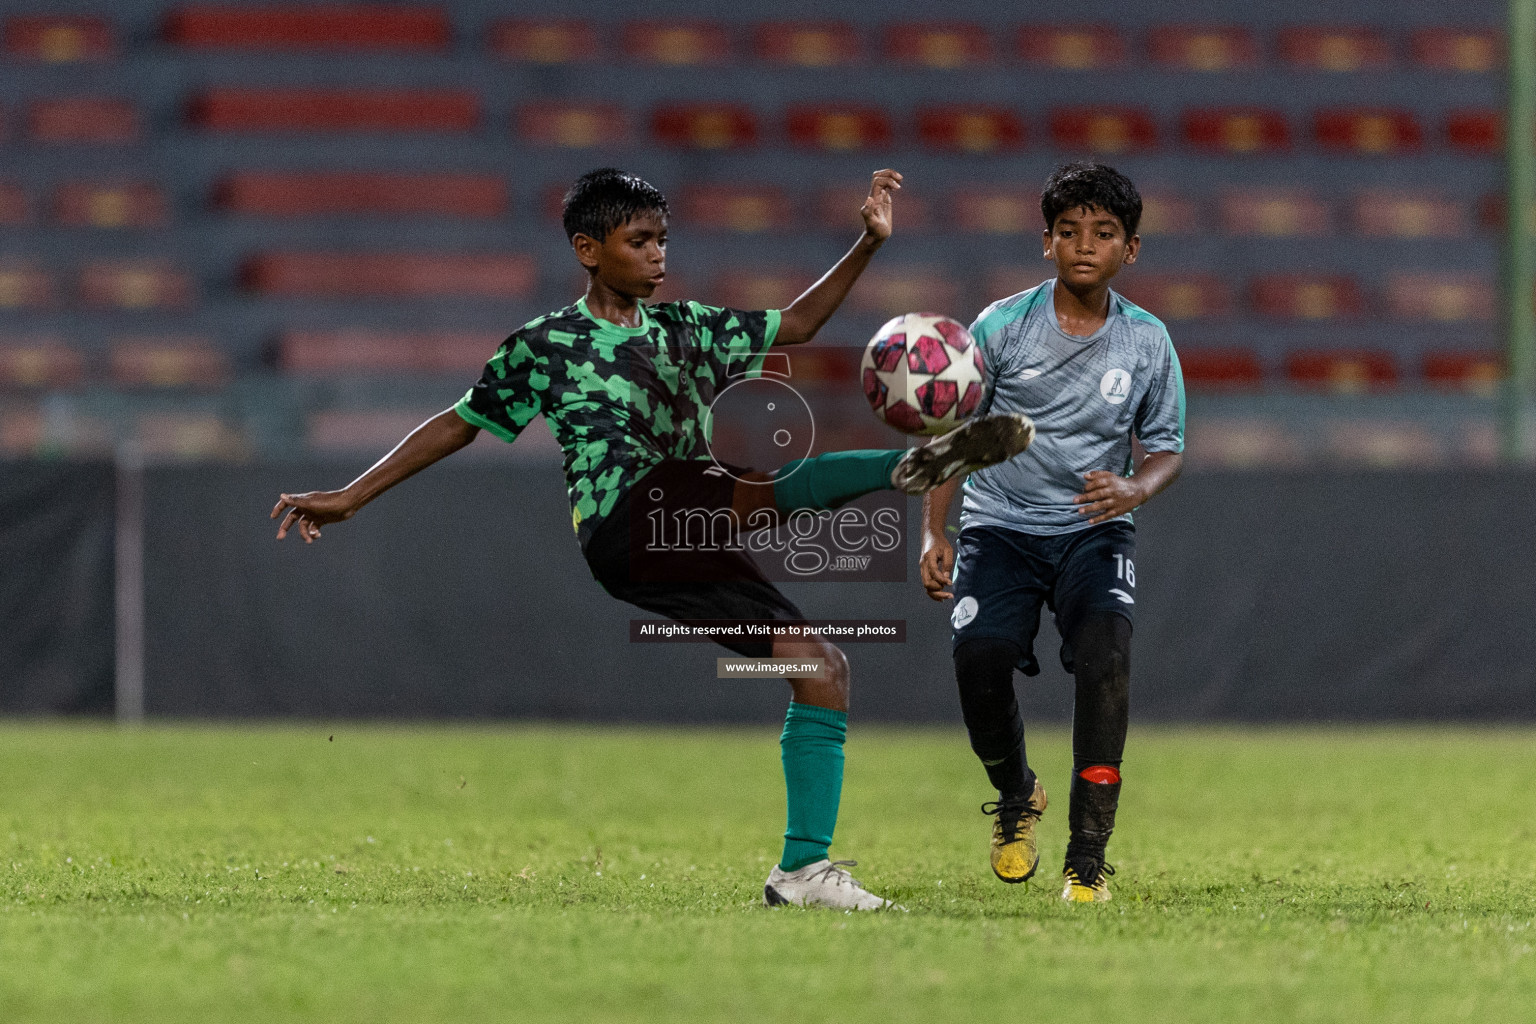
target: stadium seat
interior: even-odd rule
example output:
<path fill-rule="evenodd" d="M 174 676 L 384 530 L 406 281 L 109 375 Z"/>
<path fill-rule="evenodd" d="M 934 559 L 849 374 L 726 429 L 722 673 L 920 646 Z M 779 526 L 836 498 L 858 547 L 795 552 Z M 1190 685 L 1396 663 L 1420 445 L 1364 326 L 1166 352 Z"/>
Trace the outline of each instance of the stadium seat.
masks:
<path fill-rule="evenodd" d="M 823 187 L 813 198 L 814 214 L 819 226 L 835 232 L 851 232 L 863 228 L 859 211 L 868 190 L 844 183 Z M 898 202 L 897 222 L 902 233 L 926 230 L 934 225 L 935 218 L 932 199 L 917 187 L 907 184 L 901 193 Z"/>
<path fill-rule="evenodd" d="M 1020 150 L 1025 145 L 1026 131 L 1022 119 L 1007 107 L 947 104 L 919 108 L 916 113 L 918 137 L 923 146 L 936 150 L 977 154 Z"/>
<path fill-rule="evenodd" d="M 161 337 L 141 338 L 129 337 L 116 339 L 111 344 L 108 358 L 111 380 L 117 386 L 129 388 L 173 389 L 188 388 L 213 390 L 224 386 L 231 375 L 227 355 L 203 338 Z"/>
<path fill-rule="evenodd" d="M 33 101 L 27 112 L 27 135 L 35 142 L 67 144 L 126 144 L 138 141 L 141 130 L 140 117 L 134 105 L 126 100 L 108 97 L 62 97 Z"/>
<path fill-rule="evenodd" d="M 1059 70 L 1092 70 L 1118 66 L 1125 62 L 1128 50 L 1125 38 L 1115 27 L 1103 25 L 1028 25 L 1020 29 L 1017 38 L 1017 52 L 1026 62 L 1039 68 Z"/>
<path fill-rule="evenodd" d="M 1357 196 L 1353 205 L 1353 220 L 1356 233 L 1369 237 L 1414 238 L 1453 237 L 1467 234 L 1473 218 L 1467 204 L 1437 192 L 1411 192 L 1377 189 L 1364 192 Z"/>
<path fill-rule="evenodd" d="M 677 21 L 647 21 L 631 22 L 624 26 L 620 48 L 627 58 L 644 63 L 678 67 L 728 63 L 734 57 L 731 35 L 722 23 L 703 20 L 681 20 Z"/>
<path fill-rule="evenodd" d="M 83 265 L 79 279 L 79 294 L 81 302 L 88 307 L 110 308 L 122 310 L 181 309 L 191 306 L 195 299 L 195 284 L 190 275 L 161 259 L 147 257 L 130 259 L 92 260 Z"/>
<path fill-rule="evenodd" d="M 477 375 L 496 350 L 506 330 L 477 331 L 428 331 L 407 333 L 362 329 L 287 331 L 280 337 L 277 352 L 278 369 L 298 375 L 359 374 L 389 375 L 402 373 Z"/>
<path fill-rule="evenodd" d="M 1476 213 L 1478 226 L 1487 231 L 1501 232 L 1506 229 L 1507 205 L 1505 197 L 1502 193 L 1490 193 L 1479 198 L 1476 204 Z M 1536 205 L 1527 214 L 1527 222 L 1533 233 L 1536 233 Z"/>
<path fill-rule="evenodd" d="M 1445 124 L 1445 139 L 1452 148 L 1473 154 L 1494 155 L 1502 151 L 1504 144 L 1504 120 L 1501 112 L 1493 110 L 1462 110 L 1449 113 Z"/>
<path fill-rule="evenodd" d="M 1314 116 L 1314 138 L 1324 148 L 1335 152 L 1368 155 L 1400 154 L 1418 151 L 1422 145 L 1422 129 L 1409 111 L 1391 109 L 1352 108 L 1320 110 Z"/>
<path fill-rule="evenodd" d="M 1144 236 L 1154 236 L 1187 234 L 1193 232 L 1205 219 L 1198 205 L 1187 196 L 1156 186 L 1141 188 L 1143 200 L 1143 213 L 1138 233 Z"/>
<path fill-rule="evenodd" d="M 1271 188 L 1228 189 L 1220 198 L 1219 205 L 1222 228 L 1229 235 L 1274 237 L 1321 236 L 1331 234 L 1333 230 L 1333 218 L 1328 205 L 1315 195 L 1304 190 Z"/>
<path fill-rule="evenodd" d="M 1145 273 L 1133 269 L 1126 274 L 1124 280 L 1116 279 L 1116 288 L 1128 299 L 1161 319 L 1175 321 L 1219 318 L 1229 316 L 1234 308 L 1231 290 L 1225 279 L 1213 274 L 1167 274 Z"/>
<path fill-rule="evenodd" d="M 31 205 L 26 192 L 21 186 L 11 182 L 0 182 L 0 226 L 18 226 L 31 222 Z"/>
<path fill-rule="evenodd" d="M 758 140 L 758 125 L 756 116 L 750 109 L 738 104 L 670 104 L 657 107 L 653 112 L 651 120 L 652 133 L 658 142 L 671 147 L 708 150 L 741 148 L 755 146 Z"/>
<path fill-rule="evenodd" d="M 916 310 L 946 312 L 958 309 L 959 285 L 946 274 L 943 266 L 876 266 L 865 272 L 850 294 L 849 303 L 853 309 L 889 317 Z"/>
<path fill-rule="evenodd" d="M 1254 390 L 1263 387 L 1265 375 L 1263 366 L 1256 353 L 1248 349 L 1236 347 L 1217 347 L 1213 348 L 1195 347 L 1185 348 L 1179 347 L 1177 353 L 1185 385 L 1191 389 L 1231 391 Z"/>
<path fill-rule="evenodd" d="M 1037 235 L 1043 228 L 1039 190 L 1002 186 L 961 187 L 954 195 L 951 215 L 945 222 L 960 231 L 984 234 L 1013 235 L 1020 234 Z"/>
<path fill-rule="evenodd" d="M 1426 383 L 1439 388 L 1468 390 L 1487 394 L 1496 391 L 1505 374 L 1505 360 L 1501 353 L 1490 351 L 1455 351 L 1427 351 L 1421 359 L 1421 373 Z"/>
<path fill-rule="evenodd" d="M 751 310 L 784 308 L 815 282 L 816 275 L 799 270 L 784 268 L 763 268 L 759 269 L 733 269 L 720 274 L 713 282 L 708 301 L 725 307 Z"/>
<path fill-rule="evenodd" d="M 578 19 L 553 18 L 549 19 L 506 19 L 492 24 L 488 31 L 488 48 L 494 55 L 508 60 L 538 64 L 565 64 L 595 61 L 601 56 L 601 47 L 593 23 Z"/>
<path fill-rule="evenodd" d="M 1251 31 L 1240 26 L 1196 26 L 1177 25 L 1155 27 L 1148 33 L 1148 50 L 1153 63 L 1162 67 L 1182 71 L 1209 72 L 1229 71 L 1256 66 L 1260 63 L 1259 46 Z"/>
<path fill-rule="evenodd" d="M 463 133 L 477 129 L 480 115 L 479 98 L 472 92 L 461 90 L 280 88 L 266 89 L 214 88 L 195 96 L 188 113 L 192 125 L 213 132 L 246 133 L 286 132 Z"/>
<path fill-rule="evenodd" d="M 1291 137 L 1289 125 L 1284 115 L 1278 111 L 1253 108 L 1198 108 L 1185 111 L 1181 118 L 1181 130 L 1185 142 L 1193 149 L 1210 152 L 1241 154 L 1281 152 L 1290 149 Z"/>
<path fill-rule="evenodd" d="M 69 388 L 79 384 L 84 375 L 85 363 L 83 355 L 57 337 L 42 336 L 25 338 L 0 338 L 0 389 L 50 389 Z"/>
<path fill-rule="evenodd" d="M 443 297 L 491 299 L 516 299 L 529 297 L 537 280 L 535 260 L 521 253 L 321 252 L 274 251 L 260 254 L 247 261 L 241 277 L 247 289 L 274 297 L 421 299 Z"/>
<path fill-rule="evenodd" d="M 74 182 L 61 185 L 54 194 L 52 204 L 52 218 L 58 224 L 75 227 L 118 228 L 153 228 L 165 226 L 170 221 L 169 203 L 164 193 L 156 184 L 144 182 L 115 184 Z"/>
<path fill-rule="evenodd" d="M 451 42 L 451 30 L 446 13 L 441 7 L 388 4 L 327 4 L 311 5 L 290 4 L 258 7 L 238 6 L 190 5 L 172 10 L 165 19 L 164 38 L 171 44 L 197 49 L 407 51 L 447 51 Z"/>
<path fill-rule="evenodd" d="M 1411 34 L 1410 51 L 1416 64 L 1430 70 L 1461 73 L 1484 74 L 1494 72 L 1503 64 L 1504 46 L 1501 34 L 1495 31 L 1444 27 L 1420 29 Z"/>
<path fill-rule="evenodd" d="M 1051 110 L 1049 117 L 1049 131 L 1055 145 L 1060 149 L 1079 152 L 1110 154 L 1148 150 L 1156 147 L 1157 137 L 1155 123 L 1147 111 L 1135 108 L 1091 107 L 1070 107 Z"/>
<path fill-rule="evenodd" d="M 58 300 L 54 276 L 48 271 L 31 263 L 0 257 L 0 310 L 13 309 L 35 309 L 51 306 Z"/>
<path fill-rule="evenodd" d="M 796 383 L 844 384 L 856 388 L 860 379 L 859 369 L 864 345 L 841 345 L 818 337 L 815 345 L 799 346 L 789 352 L 790 363 L 789 376 Z"/>
<path fill-rule="evenodd" d="M 233 173 L 217 183 L 214 199 L 217 207 L 238 215 L 290 218 L 367 215 L 384 216 L 433 216 L 472 219 L 497 219 L 507 214 L 508 194 L 506 183 L 499 175 L 443 172 L 312 172 L 246 171 Z"/>
<path fill-rule="evenodd" d="M 786 135 L 792 144 L 804 148 L 838 152 L 888 148 L 893 142 L 892 126 L 885 112 L 877 108 L 855 104 L 790 105 L 785 114 Z"/>
<path fill-rule="evenodd" d="M 1387 352 L 1363 350 L 1299 350 L 1287 353 L 1284 363 L 1286 377 L 1292 383 L 1301 387 L 1348 393 L 1393 387 L 1399 380 L 1394 356 Z"/>
<path fill-rule="evenodd" d="M 1322 321 L 1357 317 L 1365 311 L 1365 302 L 1359 286 L 1354 279 L 1340 275 L 1302 274 L 1276 274 L 1256 278 L 1250 285 L 1251 302 L 1255 312 L 1262 316 L 1289 320 Z"/>
<path fill-rule="evenodd" d="M 987 64 L 993 59 L 993 45 L 985 29 L 979 25 L 959 22 L 925 22 L 921 23 L 898 23 L 887 26 L 883 36 L 882 54 L 885 59 L 898 63 L 939 70 L 950 70 Z"/>
<path fill-rule="evenodd" d="M 1426 424 L 1397 418 L 1364 418 L 1342 417 L 1325 424 L 1322 458 L 1340 465 L 1384 469 L 1418 470 L 1444 464 L 1446 457 L 1442 434 Z M 1338 390 L 1353 391 L 1358 387 L 1344 386 Z"/>
<path fill-rule="evenodd" d="M 9 57 L 52 63 L 66 63 L 110 60 L 115 54 L 115 42 L 111 26 L 102 18 L 86 16 L 54 15 L 24 15 L 8 18 L 4 25 L 3 48 Z"/>
<path fill-rule="evenodd" d="M 139 448 L 145 457 L 158 462 L 179 460 L 194 461 L 216 460 L 231 461 L 247 457 L 249 446 L 239 429 L 215 413 L 193 412 L 144 412 L 137 419 L 134 429 Z"/>
<path fill-rule="evenodd" d="M 1489 278 L 1469 273 L 1423 272 L 1395 272 L 1388 276 L 1385 290 L 1387 310 L 1393 318 L 1406 321 L 1444 323 L 1497 320 L 1500 310 L 1495 282 Z"/>
<path fill-rule="evenodd" d="M 674 211 L 681 223 L 691 226 L 743 233 L 758 233 L 780 231 L 793 226 L 796 212 L 783 190 L 773 186 L 735 185 L 689 185 L 681 189 Z"/>
<path fill-rule="evenodd" d="M 631 137 L 630 121 L 627 114 L 619 107 L 610 103 L 541 101 L 522 105 L 514 113 L 515 132 L 521 140 L 543 146 L 577 149 L 627 145 Z"/>
<path fill-rule="evenodd" d="M 1292 27 L 1280 29 L 1278 40 L 1278 53 L 1283 62 L 1298 70 L 1318 72 L 1347 72 L 1386 69 L 1393 64 L 1394 56 L 1391 44 L 1383 34 L 1371 28 L 1360 26 L 1334 27 Z"/>
<path fill-rule="evenodd" d="M 850 23 L 839 21 L 776 21 L 759 24 L 753 34 L 753 51 L 758 58 L 768 63 L 807 68 L 820 68 L 849 65 L 861 61 L 864 55 L 863 46 L 858 33 Z"/>

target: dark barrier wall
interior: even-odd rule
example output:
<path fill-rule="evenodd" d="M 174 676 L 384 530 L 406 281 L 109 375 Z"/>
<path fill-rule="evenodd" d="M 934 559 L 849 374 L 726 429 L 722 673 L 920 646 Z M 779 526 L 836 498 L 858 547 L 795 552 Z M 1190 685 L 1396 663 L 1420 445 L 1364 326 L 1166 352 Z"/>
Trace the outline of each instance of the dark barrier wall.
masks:
<path fill-rule="evenodd" d="M 0 713 L 106 713 L 113 705 L 114 477 L 110 465 L 52 464 L 0 462 Z"/>

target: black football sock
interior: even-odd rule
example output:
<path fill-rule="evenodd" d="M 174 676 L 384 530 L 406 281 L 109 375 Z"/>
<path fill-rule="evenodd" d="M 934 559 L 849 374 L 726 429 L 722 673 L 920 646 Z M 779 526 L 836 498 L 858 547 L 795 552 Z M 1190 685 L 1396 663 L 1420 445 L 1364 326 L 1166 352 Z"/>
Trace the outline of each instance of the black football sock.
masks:
<path fill-rule="evenodd" d="M 1012 641 L 984 637 L 964 641 L 955 649 L 954 658 L 963 716 L 973 750 L 981 760 L 991 782 L 1002 800 L 1028 798 L 1033 792 L 1035 776 L 1028 766 L 1025 749 L 1023 725 L 1013 684 L 1013 671 L 1021 653 Z"/>
<path fill-rule="evenodd" d="M 1066 861 L 1088 885 L 1095 881 L 1114 827 L 1121 785 L 1120 774 L 1128 723 L 1131 622 L 1116 613 L 1096 613 L 1088 616 L 1074 635 L 1071 645 L 1076 688 L 1073 728 L 1074 769 L 1071 784 L 1069 814 L 1070 833 Z"/>

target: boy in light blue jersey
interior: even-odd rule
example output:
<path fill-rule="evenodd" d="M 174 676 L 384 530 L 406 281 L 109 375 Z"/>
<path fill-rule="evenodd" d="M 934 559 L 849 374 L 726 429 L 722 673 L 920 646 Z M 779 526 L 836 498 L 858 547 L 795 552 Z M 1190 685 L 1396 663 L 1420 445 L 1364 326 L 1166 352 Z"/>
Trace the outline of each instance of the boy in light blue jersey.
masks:
<path fill-rule="evenodd" d="M 1046 793 L 1028 765 L 1012 672 L 1039 673 L 1033 650 L 1042 604 L 1051 608 L 1064 641 L 1060 657 L 1076 683 L 1068 842 L 1063 898 L 1079 902 L 1109 900 L 1105 851 L 1114 823 L 1128 718 L 1130 646 L 1136 590 L 1134 509 L 1173 483 L 1183 465 L 1184 395 L 1178 360 L 1162 322 L 1109 289 L 1109 279 L 1138 257 L 1141 199 L 1130 179 L 1101 164 L 1062 166 L 1047 182 L 1042 199 L 1045 257 L 1056 264 L 1057 278 L 988 306 L 971 328 L 985 355 L 988 388 L 982 412 L 1023 412 L 1036 424 L 1035 443 L 1010 460 L 972 473 L 965 481 L 960 534 L 953 548 L 943 533 L 958 478 L 925 495 L 921 581 L 934 600 L 953 599 L 954 655 L 962 707 L 971 742 L 999 796 L 982 811 L 993 816 L 992 869 L 1005 882 L 1024 882 L 1039 866 L 1035 825 L 1047 805 Z M 1137 466 L 1133 454 L 1133 436 L 1148 454 Z"/>

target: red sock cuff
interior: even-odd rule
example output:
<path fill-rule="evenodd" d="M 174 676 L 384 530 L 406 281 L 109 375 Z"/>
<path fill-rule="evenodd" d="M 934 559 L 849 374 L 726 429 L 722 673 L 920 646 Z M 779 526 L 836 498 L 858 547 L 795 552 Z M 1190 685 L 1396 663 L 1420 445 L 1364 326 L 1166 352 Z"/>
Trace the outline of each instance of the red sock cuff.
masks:
<path fill-rule="evenodd" d="M 1099 784 L 1118 784 L 1121 780 L 1121 775 L 1116 767 L 1100 765 L 1086 768 L 1076 773 L 1086 781 Z"/>

